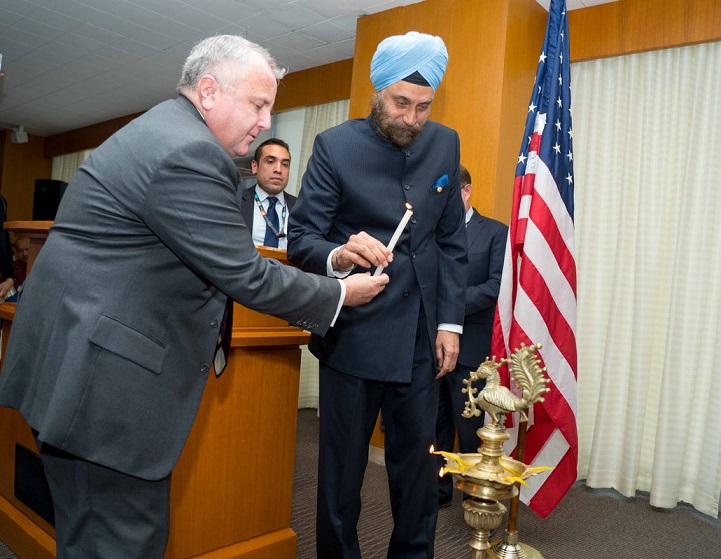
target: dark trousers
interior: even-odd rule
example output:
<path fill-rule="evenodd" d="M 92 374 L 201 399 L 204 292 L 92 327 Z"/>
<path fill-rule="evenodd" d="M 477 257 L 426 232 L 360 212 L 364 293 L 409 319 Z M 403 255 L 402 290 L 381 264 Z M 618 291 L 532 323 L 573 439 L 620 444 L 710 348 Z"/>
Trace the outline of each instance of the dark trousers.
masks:
<path fill-rule="evenodd" d="M 477 434 L 477 430 L 484 426 L 484 414 L 478 417 L 466 418 L 462 416 L 467 398 L 467 394 L 461 391 L 468 386 L 462 382 L 468 379 L 471 371 L 476 370 L 476 367 L 469 367 L 462 365 L 457 365 L 456 369 L 442 378 L 439 389 L 438 415 L 436 433 L 437 446 L 439 450 L 453 452 L 456 430 L 458 431 L 459 453 L 477 453 L 482 441 Z M 453 480 L 452 475 L 446 474 L 439 481 L 439 487 L 438 500 L 447 501 L 452 497 L 453 487 Z M 474 381 L 473 387 L 479 391 L 485 386 L 485 381 Z M 439 469 L 445 464 L 445 460 L 439 456 L 437 465 Z"/>
<path fill-rule="evenodd" d="M 66 453 L 48 445 L 39 443 L 40 453 L 48 483 L 53 497 L 56 528 L 57 559 L 162 559 L 168 542 L 170 502 L 170 476 L 158 481 L 148 481 L 124 474 Z"/>
<path fill-rule="evenodd" d="M 320 424 L 317 523 L 317 559 L 362 559 L 356 531 L 361 509 L 361 488 L 368 459 L 368 447 L 379 411 L 382 411 L 385 430 L 385 456 L 394 526 L 387 555 L 388 559 L 429 559 L 433 557 L 437 512 L 437 484 L 438 474 L 435 457 L 428 452 L 435 437 L 438 383 L 435 379 L 434 357 L 425 328 L 420 327 L 411 383 L 407 384 L 371 381 L 347 375 L 320 364 Z"/>

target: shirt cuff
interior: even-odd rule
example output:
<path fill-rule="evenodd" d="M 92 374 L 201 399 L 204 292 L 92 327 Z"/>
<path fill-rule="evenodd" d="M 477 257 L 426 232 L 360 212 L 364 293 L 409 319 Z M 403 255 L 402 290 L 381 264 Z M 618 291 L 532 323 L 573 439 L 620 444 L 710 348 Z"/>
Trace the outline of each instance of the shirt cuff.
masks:
<path fill-rule="evenodd" d="M 441 330 L 448 331 L 460 334 L 463 334 L 463 326 L 454 324 L 444 323 L 438 324 L 438 330 L 441 331 Z"/>
<path fill-rule="evenodd" d="M 334 326 L 336 321 L 344 302 L 346 293 L 346 287 L 344 282 L 340 279 L 337 279 L 341 286 L 341 294 L 339 302 L 336 311 L 335 315 L 331 323 L 331 327 Z"/>
<path fill-rule="evenodd" d="M 352 272 L 355 267 L 354 264 L 349 270 L 345 271 L 340 270 L 338 271 L 334 270 L 332 263 L 334 254 L 342 248 L 342 246 L 339 246 L 331 251 L 327 259 L 327 264 L 326 268 L 328 277 L 339 278 L 345 278 Z"/>

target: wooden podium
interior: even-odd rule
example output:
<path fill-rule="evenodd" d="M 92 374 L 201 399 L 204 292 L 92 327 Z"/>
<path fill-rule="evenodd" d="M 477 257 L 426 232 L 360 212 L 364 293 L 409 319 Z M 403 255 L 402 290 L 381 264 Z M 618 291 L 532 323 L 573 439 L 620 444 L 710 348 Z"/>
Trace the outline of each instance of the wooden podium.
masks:
<path fill-rule="evenodd" d="M 233 333 L 228 365 L 220 379 L 210 374 L 195 422 L 183 452 L 172 474 L 171 505 L 171 528 L 165 559 L 295 559 L 297 537 L 290 527 L 299 381 L 300 345 L 307 344 L 308 334 L 278 319 L 252 311 L 235 303 Z M 37 452 L 30 429 L 17 411 L 0 407 L 0 537 L 21 559 L 46 559 L 55 557 L 54 529 L 51 525 L 17 498 L 14 492 L 16 443 Z M 8 222 L 5 228 L 32 239 L 28 272 L 52 222 Z M 15 304 L 0 305 L 3 356 L 11 328 Z M 284 250 L 259 247 L 261 255 L 287 263 Z"/>

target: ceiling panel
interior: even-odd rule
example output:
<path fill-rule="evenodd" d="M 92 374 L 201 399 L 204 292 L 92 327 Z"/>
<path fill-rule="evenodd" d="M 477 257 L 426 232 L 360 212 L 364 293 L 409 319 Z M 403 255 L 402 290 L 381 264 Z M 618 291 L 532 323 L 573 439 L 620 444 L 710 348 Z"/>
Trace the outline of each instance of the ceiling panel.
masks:
<path fill-rule="evenodd" d="M 24 126 L 29 133 L 47 136 L 147 109 L 162 100 L 173 96 L 183 61 L 194 43 L 204 37 L 221 33 L 241 34 L 269 49 L 283 67 L 296 71 L 353 57 L 355 26 L 358 17 L 399 6 L 413 4 L 422 0 L 0 0 L 0 52 L 3 56 L 4 77 L 0 77 L 0 128 Z M 609 0 L 568 0 L 569 9 L 600 3 Z M 547 7 L 551 0 L 536 0 Z"/>

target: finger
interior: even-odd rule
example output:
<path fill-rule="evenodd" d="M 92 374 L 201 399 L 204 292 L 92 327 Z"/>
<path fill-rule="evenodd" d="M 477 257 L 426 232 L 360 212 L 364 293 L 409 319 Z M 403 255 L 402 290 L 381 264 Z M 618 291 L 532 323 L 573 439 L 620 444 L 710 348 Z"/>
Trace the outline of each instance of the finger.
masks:
<path fill-rule="evenodd" d="M 392 260 L 392 254 L 381 242 L 364 232 L 359 233 L 351 236 L 345 246 L 348 251 L 351 258 L 355 264 L 363 267 L 376 266 L 380 265 L 387 266 Z"/>
<path fill-rule="evenodd" d="M 358 252 L 349 255 L 349 259 L 353 264 L 366 269 L 373 267 L 381 266 L 386 267 L 389 263 L 388 261 L 384 261 L 375 253 L 368 251 Z"/>
<path fill-rule="evenodd" d="M 443 349 L 441 345 L 438 345 L 436 348 L 437 370 L 438 368 L 439 374 L 443 371 L 443 364 L 444 358 Z"/>

